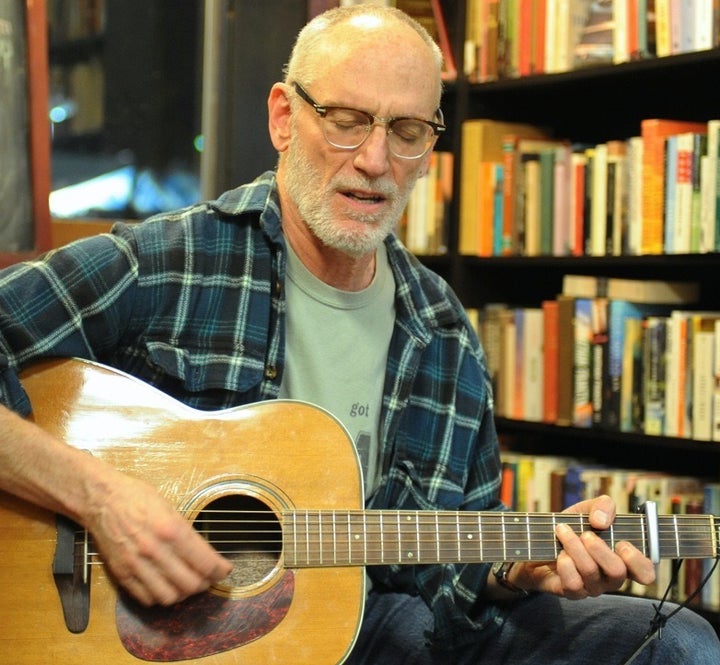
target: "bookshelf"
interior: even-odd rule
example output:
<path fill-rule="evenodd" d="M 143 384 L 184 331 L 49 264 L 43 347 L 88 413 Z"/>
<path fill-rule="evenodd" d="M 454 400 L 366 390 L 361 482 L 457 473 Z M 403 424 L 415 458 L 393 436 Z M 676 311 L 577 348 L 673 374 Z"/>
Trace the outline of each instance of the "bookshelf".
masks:
<path fill-rule="evenodd" d="M 538 307 L 544 299 L 554 298 L 561 292 L 563 275 L 568 273 L 641 279 L 688 280 L 700 283 L 700 300 L 692 309 L 720 310 L 720 294 L 714 282 L 720 268 L 720 253 L 667 254 L 604 256 L 470 256 L 459 253 L 459 241 L 462 144 L 461 130 L 464 120 L 478 118 L 524 123 L 544 128 L 552 136 L 579 143 L 592 144 L 639 135 L 642 119 L 663 118 L 702 122 L 718 117 L 720 93 L 713 84 L 720 62 L 720 48 L 624 62 L 601 64 L 563 72 L 500 79 L 477 84 L 463 75 L 463 39 L 470 0 L 449 0 L 442 2 L 460 74 L 455 82 L 445 84 L 443 107 L 449 129 L 436 148 L 451 151 L 455 158 L 454 197 L 450 207 L 449 250 L 445 256 L 425 256 L 422 261 L 449 281 L 466 307 L 473 309 L 500 302 L 519 307 Z M 612 466 L 698 476 L 714 482 L 720 481 L 720 444 L 690 439 L 574 427 L 497 417 L 496 424 L 503 447 L 509 451 L 537 455 L 579 456 Z M 720 612 L 700 609 L 720 630 Z"/>

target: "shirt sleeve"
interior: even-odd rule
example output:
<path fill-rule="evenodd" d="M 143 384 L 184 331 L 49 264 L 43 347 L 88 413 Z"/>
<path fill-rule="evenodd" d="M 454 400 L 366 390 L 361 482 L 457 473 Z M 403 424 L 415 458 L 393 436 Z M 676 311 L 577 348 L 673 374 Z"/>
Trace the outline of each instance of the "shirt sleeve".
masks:
<path fill-rule="evenodd" d="M 108 349 L 112 348 L 123 329 L 123 322 L 128 320 L 128 311 L 121 308 L 120 303 L 128 307 L 132 300 L 128 293 L 135 281 L 131 253 L 126 243 L 114 236 L 100 235 L 78 241 L 59 250 L 52 251 L 37 260 L 16 264 L 0 272 L 0 398 L 5 405 L 26 416 L 30 408 L 17 376 L 20 369 L 43 357 L 74 357 L 96 360 Z"/>

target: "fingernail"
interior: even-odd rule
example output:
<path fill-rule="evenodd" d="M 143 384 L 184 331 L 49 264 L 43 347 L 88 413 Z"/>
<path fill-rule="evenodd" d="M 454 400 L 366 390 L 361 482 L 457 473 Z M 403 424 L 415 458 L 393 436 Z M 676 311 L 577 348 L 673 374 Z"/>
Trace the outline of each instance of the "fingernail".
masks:
<path fill-rule="evenodd" d="M 574 532 L 572 528 L 566 523 L 560 523 L 555 527 L 559 535 L 569 535 Z"/>
<path fill-rule="evenodd" d="M 599 510 L 595 510 L 593 514 L 594 521 L 601 527 L 605 527 L 609 525 L 609 518 L 606 512 Z"/>

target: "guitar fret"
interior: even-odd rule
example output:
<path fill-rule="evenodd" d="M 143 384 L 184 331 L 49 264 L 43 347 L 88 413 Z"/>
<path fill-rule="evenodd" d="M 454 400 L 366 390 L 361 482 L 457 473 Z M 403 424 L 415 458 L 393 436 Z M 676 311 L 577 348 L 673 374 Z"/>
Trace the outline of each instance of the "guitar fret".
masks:
<path fill-rule="evenodd" d="M 532 559 L 531 539 L 529 515 L 526 513 L 525 517 L 526 529 L 527 544 L 528 558 Z"/>
<path fill-rule="evenodd" d="M 507 537 L 505 523 L 505 513 L 502 513 L 501 516 L 502 538 L 502 550 L 503 554 L 502 559 L 503 561 L 507 561 Z"/>
<path fill-rule="evenodd" d="M 397 548 L 398 552 L 397 559 L 398 561 L 402 561 L 403 555 L 402 536 L 401 515 L 398 510 L 396 513 L 396 520 L 395 520 L 397 532 Z"/>
<path fill-rule="evenodd" d="M 324 560 L 323 556 L 324 552 L 324 546 L 322 532 L 322 513 L 318 512 L 317 524 L 318 534 L 318 551 L 319 565 L 323 565 Z"/>
<path fill-rule="evenodd" d="M 367 544 L 368 540 L 367 521 L 367 513 L 363 513 L 363 535 L 364 533 L 363 542 L 363 558 L 366 562 L 368 559 L 368 555 Z"/>
<path fill-rule="evenodd" d="M 310 559 L 310 546 L 309 523 L 309 511 L 305 511 L 305 526 L 306 548 L 306 559 L 309 563 Z"/>
<path fill-rule="evenodd" d="M 641 525 L 642 551 L 644 555 L 648 555 L 648 546 L 646 538 L 645 518 L 642 516 L 640 517 Z"/>
<path fill-rule="evenodd" d="M 479 558 L 480 560 L 484 560 L 483 542 L 482 531 L 482 518 L 480 513 L 478 513 L 477 518 L 477 525 L 478 535 L 477 542 L 478 540 Z"/>
<path fill-rule="evenodd" d="M 457 512 L 455 515 L 456 538 L 457 546 L 457 555 L 458 561 L 462 561 L 461 548 L 461 535 L 460 528 L 459 515 Z"/>
<path fill-rule="evenodd" d="M 417 554 L 417 562 L 420 563 L 424 561 L 424 558 L 421 549 L 420 524 L 420 516 L 418 511 L 414 511 L 415 525 L 416 544 Z"/>
<path fill-rule="evenodd" d="M 380 535 L 381 553 L 380 558 L 380 562 L 383 563 L 385 562 L 385 541 L 383 537 L 383 514 L 382 511 L 379 515 Z"/>
<path fill-rule="evenodd" d="M 352 549 L 353 537 L 351 523 L 350 514 L 351 513 L 347 512 L 347 517 L 346 521 L 347 527 L 348 551 L 348 564 L 353 564 L 353 554 Z"/>
<path fill-rule="evenodd" d="M 436 561 L 441 562 L 441 556 L 440 539 L 439 535 L 440 531 L 439 526 L 439 513 L 436 512 L 434 516 L 435 525 L 436 541 Z"/>

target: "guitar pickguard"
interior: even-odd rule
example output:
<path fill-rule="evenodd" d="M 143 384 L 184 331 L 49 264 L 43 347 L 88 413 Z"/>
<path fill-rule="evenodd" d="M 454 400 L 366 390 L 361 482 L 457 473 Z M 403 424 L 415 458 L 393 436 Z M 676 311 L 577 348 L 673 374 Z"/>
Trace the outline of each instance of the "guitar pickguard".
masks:
<path fill-rule="evenodd" d="M 194 596 L 169 608 L 155 606 L 148 608 L 137 603 L 124 593 L 119 595 L 116 613 L 117 625 L 121 642 L 128 652 L 140 659 L 153 662 L 164 662 L 199 658 L 216 654 L 245 645 L 268 634 L 285 618 L 292 600 L 294 588 L 294 575 L 292 571 L 286 571 L 278 583 L 259 595 L 248 598 L 227 598 L 208 592 Z"/>

